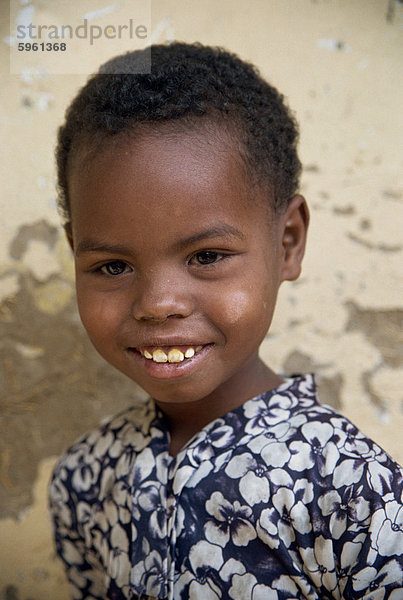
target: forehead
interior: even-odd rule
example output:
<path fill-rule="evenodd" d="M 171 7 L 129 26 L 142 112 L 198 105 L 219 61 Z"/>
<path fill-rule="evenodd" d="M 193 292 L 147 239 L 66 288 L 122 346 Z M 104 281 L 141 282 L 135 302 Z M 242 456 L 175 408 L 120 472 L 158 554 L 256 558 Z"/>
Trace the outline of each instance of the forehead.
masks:
<path fill-rule="evenodd" d="M 131 130 L 126 130 L 116 135 L 108 136 L 100 133 L 89 140 L 85 137 L 78 141 L 77 149 L 73 149 L 69 172 L 70 191 L 79 178 L 81 182 L 95 170 L 101 169 L 106 177 L 118 167 L 127 167 L 138 178 L 145 174 L 156 176 L 165 169 L 167 178 L 175 172 L 179 181 L 181 174 L 186 181 L 187 176 L 196 171 L 202 176 L 206 172 L 213 173 L 220 169 L 222 173 L 229 172 L 247 187 L 247 171 L 236 135 L 226 130 L 207 123 L 200 127 L 190 127 L 179 123 L 176 129 L 173 122 L 160 125 L 150 124 L 138 124 Z"/>
<path fill-rule="evenodd" d="M 107 211 L 110 226 L 123 217 L 135 220 L 137 227 L 142 226 L 148 230 L 157 221 L 174 230 L 189 226 L 194 222 L 206 219 L 244 218 L 246 213 L 250 220 L 262 218 L 262 210 L 256 212 L 257 205 L 263 206 L 263 202 L 256 202 L 256 194 L 263 194 L 252 187 L 240 152 L 236 150 L 240 145 L 225 131 L 208 131 L 196 129 L 181 132 L 151 127 L 143 129 L 135 135 L 121 134 L 107 139 L 103 146 L 90 151 L 83 147 L 73 162 L 70 172 L 69 184 L 73 229 L 84 226 L 86 220 L 96 225 L 97 214 Z"/>

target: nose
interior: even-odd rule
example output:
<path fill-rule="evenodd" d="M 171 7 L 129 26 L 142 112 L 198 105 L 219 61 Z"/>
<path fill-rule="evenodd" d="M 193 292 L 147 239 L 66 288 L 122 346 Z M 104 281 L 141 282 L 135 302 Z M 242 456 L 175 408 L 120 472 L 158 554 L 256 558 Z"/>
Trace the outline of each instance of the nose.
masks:
<path fill-rule="evenodd" d="M 148 321 L 163 322 L 172 317 L 182 318 L 190 315 L 192 311 L 192 303 L 190 291 L 178 277 L 174 278 L 165 273 L 156 273 L 154 272 L 135 284 L 135 297 L 133 303 L 132 313 L 134 318 L 139 321 Z"/>

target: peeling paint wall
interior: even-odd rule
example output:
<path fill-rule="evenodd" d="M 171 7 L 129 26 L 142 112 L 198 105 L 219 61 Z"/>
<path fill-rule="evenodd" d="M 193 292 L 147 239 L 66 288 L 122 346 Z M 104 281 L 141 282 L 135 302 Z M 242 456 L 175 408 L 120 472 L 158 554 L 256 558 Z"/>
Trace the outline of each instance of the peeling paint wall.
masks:
<path fill-rule="evenodd" d="M 278 372 L 316 371 L 322 401 L 336 407 L 402 462 L 401 431 L 403 427 L 402 248 L 401 228 L 403 194 L 398 129 L 403 95 L 399 80 L 403 22 L 402 3 L 394 0 L 283 0 L 220 1 L 153 0 L 152 7 L 152 41 L 177 39 L 223 45 L 257 64 L 261 70 L 287 97 L 301 125 L 301 158 L 305 164 L 301 186 L 313 212 L 310 239 L 302 278 L 282 288 L 274 322 L 261 353 Z M 68 102 L 85 78 L 79 75 L 49 76 L 42 72 L 9 75 L 7 2 L 1 4 L 0 119 L 2 136 L 0 173 L 2 184 L 0 203 L 0 540 L 0 600 L 66 600 L 68 596 L 60 565 L 54 557 L 46 507 L 46 486 L 55 457 L 80 434 L 143 395 L 137 386 L 105 364 L 90 346 L 79 322 L 74 299 L 72 263 L 55 208 L 54 139 Z M 82 4 L 82 13 L 107 6 L 93 0 Z M 70 11 L 77 11 L 78 3 L 62 5 L 66 23 Z M 47 8 L 51 0 L 33 0 L 28 6 Z M 130 17 L 130 1 L 121 2 Z"/>

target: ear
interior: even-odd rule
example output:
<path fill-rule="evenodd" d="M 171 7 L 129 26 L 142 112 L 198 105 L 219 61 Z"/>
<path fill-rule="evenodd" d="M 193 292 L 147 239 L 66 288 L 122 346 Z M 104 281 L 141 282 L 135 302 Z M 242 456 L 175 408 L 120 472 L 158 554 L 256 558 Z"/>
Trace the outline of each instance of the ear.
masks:
<path fill-rule="evenodd" d="M 73 237 L 72 233 L 72 229 L 71 222 L 67 222 L 64 226 L 64 229 L 67 240 L 72 251 L 74 251 Z"/>
<path fill-rule="evenodd" d="M 282 217 L 282 241 L 283 261 L 282 266 L 281 281 L 287 280 L 292 281 L 297 279 L 301 272 L 302 261 L 305 251 L 307 233 L 309 222 L 309 210 L 305 200 L 301 195 L 297 195 L 292 198 L 286 211 Z"/>

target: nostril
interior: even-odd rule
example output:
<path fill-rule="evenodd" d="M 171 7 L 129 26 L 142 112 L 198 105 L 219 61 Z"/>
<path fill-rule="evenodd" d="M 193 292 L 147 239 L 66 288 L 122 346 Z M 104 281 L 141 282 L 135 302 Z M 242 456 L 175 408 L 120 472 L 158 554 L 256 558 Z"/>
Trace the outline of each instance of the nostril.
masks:
<path fill-rule="evenodd" d="M 144 315 L 136 316 L 138 315 L 134 314 L 135 319 L 139 321 L 145 321 L 149 322 L 162 323 L 167 320 L 168 317 L 159 317 Z"/>
<path fill-rule="evenodd" d="M 167 314 L 169 315 L 159 316 L 152 316 L 144 315 L 140 317 L 139 318 L 134 315 L 136 319 L 136 320 L 149 321 L 153 321 L 159 323 L 165 322 L 167 320 L 171 318 L 184 318 L 184 315 L 178 314 Z"/>

